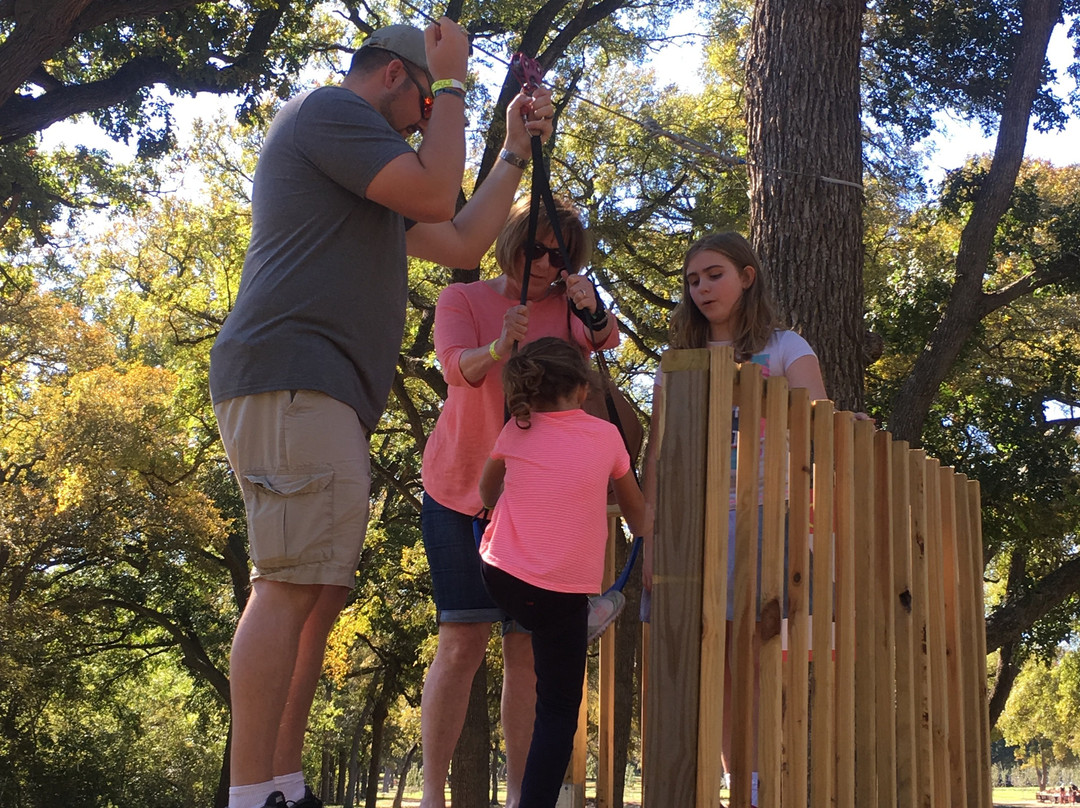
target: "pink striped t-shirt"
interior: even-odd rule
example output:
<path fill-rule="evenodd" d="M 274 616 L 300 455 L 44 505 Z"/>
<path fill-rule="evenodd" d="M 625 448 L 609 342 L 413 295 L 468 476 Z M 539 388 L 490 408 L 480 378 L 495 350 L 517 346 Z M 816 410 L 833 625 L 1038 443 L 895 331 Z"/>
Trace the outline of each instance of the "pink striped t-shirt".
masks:
<path fill-rule="evenodd" d="M 425 491 L 438 503 L 457 512 L 472 515 L 481 508 L 478 485 L 482 468 L 505 421 L 501 374 L 507 358 L 495 363 L 479 383 L 470 383 L 460 371 L 460 357 L 465 350 L 488 345 L 500 336 L 505 312 L 517 303 L 496 291 L 485 281 L 466 284 L 454 284 L 445 288 L 439 298 L 435 313 L 434 338 L 437 358 L 448 386 L 448 394 L 435 427 L 426 444 L 422 464 L 422 480 Z M 580 347 L 584 356 L 590 354 L 591 340 L 582 322 L 576 317 L 568 317 L 566 295 L 559 290 L 545 298 L 530 303 L 529 325 L 525 343 L 549 336 L 565 339 Z M 619 344 L 618 330 L 613 328 L 600 347 L 605 350 Z"/>
<path fill-rule="evenodd" d="M 506 463 L 504 486 L 479 550 L 485 562 L 537 587 L 564 593 L 597 593 L 601 589 L 607 533 L 607 494 L 609 478 L 619 478 L 630 471 L 630 460 L 616 426 L 579 410 L 532 413 L 530 429 L 520 429 L 512 419 L 503 428 L 490 455 Z"/>

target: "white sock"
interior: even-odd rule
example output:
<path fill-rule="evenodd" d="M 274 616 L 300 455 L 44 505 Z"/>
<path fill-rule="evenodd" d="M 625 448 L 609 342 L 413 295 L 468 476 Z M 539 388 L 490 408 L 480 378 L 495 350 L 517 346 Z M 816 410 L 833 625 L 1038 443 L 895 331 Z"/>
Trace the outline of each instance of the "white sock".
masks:
<path fill-rule="evenodd" d="M 275 784 L 273 780 L 260 783 L 238 786 L 231 786 L 229 790 L 229 797 L 228 808 L 263 808 L 269 795 L 276 790 Z"/>
<path fill-rule="evenodd" d="M 751 799 L 750 801 L 752 806 L 758 806 L 758 787 L 759 781 L 758 772 L 755 771 L 751 773 Z"/>
<path fill-rule="evenodd" d="M 278 775 L 274 777 L 273 784 L 275 789 L 281 791 L 288 802 L 295 802 L 301 800 L 305 795 L 305 782 L 302 770 L 286 775 Z"/>

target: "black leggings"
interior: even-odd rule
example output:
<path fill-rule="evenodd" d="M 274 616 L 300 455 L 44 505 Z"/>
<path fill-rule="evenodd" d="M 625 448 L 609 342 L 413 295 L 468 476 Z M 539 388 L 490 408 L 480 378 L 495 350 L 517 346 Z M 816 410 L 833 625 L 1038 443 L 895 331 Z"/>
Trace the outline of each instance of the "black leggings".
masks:
<path fill-rule="evenodd" d="M 557 801 L 573 748 L 585 674 L 587 641 L 588 601 L 586 594 L 556 592 L 531 585 L 493 566 L 483 563 L 483 575 L 486 586 L 497 605 L 532 634 L 537 696 L 533 734 L 522 782 L 521 808 L 553 808 Z"/>

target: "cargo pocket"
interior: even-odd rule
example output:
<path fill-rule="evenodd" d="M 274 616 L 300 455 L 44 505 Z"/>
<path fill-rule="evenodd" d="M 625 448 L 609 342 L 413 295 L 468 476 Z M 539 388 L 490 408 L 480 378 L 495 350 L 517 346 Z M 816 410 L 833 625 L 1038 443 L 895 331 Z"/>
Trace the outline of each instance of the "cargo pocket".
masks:
<path fill-rule="evenodd" d="M 253 491 L 247 499 L 250 551 L 255 566 L 261 571 L 328 560 L 332 554 L 331 529 L 333 525 L 333 468 L 326 466 L 297 472 L 245 473 L 244 478 Z"/>

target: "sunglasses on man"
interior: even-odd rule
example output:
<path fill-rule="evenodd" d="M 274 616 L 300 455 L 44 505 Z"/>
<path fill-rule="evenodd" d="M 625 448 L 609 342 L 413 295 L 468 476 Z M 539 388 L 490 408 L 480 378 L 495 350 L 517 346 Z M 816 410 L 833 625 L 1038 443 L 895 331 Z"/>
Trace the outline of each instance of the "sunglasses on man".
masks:
<path fill-rule="evenodd" d="M 434 100 L 432 96 L 428 94 L 418 80 L 414 77 L 409 69 L 405 67 L 405 73 L 415 86 L 418 91 L 420 99 L 420 112 L 423 120 L 429 120 L 431 116 L 433 107 Z"/>

